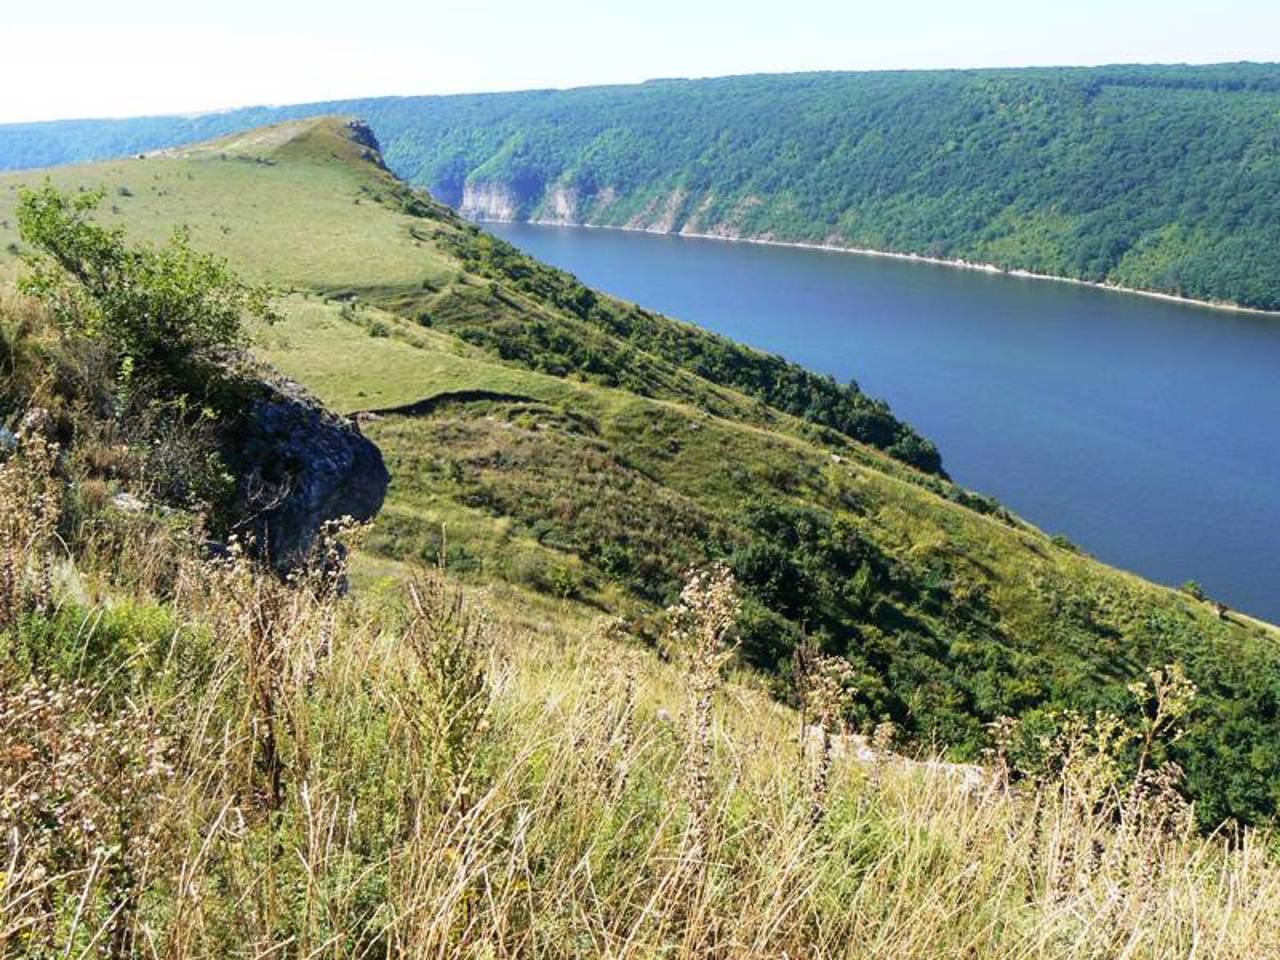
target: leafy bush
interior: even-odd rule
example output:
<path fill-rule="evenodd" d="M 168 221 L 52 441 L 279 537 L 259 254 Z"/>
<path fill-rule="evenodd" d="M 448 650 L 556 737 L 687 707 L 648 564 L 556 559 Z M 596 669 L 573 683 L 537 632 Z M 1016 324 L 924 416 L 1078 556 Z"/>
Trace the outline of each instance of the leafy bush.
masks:
<path fill-rule="evenodd" d="M 187 233 L 179 229 L 165 247 L 129 246 L 121 229 L 108 229 L 90 219 L 104 195 L 102 190 L 67 196 L 47 183 L 42 189 L 22 191 L 17 215 L 22 238 L 38 252 L 27 259 L 31 272 L 20 281 L 22 289 L 46 302 L 66 335 L 107 341 L 118 354 L 120 379 L 147 378 L 182 388 L 195 367 L 244 344 L 243 317 L 248 313 L 264 318 L 272 317 L 266 290 L 242 283 L 221 259 L 193 250 Z"/>

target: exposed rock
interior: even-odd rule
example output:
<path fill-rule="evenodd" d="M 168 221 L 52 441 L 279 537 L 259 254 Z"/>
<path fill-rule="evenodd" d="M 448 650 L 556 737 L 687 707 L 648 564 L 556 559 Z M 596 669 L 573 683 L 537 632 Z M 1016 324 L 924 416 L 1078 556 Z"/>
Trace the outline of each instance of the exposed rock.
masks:
<path fill-rule="evenodd" d="M 146 504 L 139 498 L 133 494 L 128 492 L 119 492 L 112 499 L 112 505 L 117 509 L 123 512 L 133 514 L 142 514 L 146 509 Z"/>
<path fill-rule="evenodd" d="M 17 448 L 19 442 L 17 437 L 14 433 L 4 426 L 0 426 L 0 453 L 11 451 Z"/>
<path fill-rule="evenodd" d="M 957 788 L 966 795 L 976 795 L 994 783 L 991 773 L 978 765 L 931 760 L 925 761 L 914 760 L 889 751 L 878 750 L 867 737 L 859 734 L 827 734 L 827 745 L 833 760 L 847 760 L 862 765 L 881 764 L 905 771 L 919 771 L 930 777 L 936 777 Z M 817 725 L 809 725 L 805 727 L 806 750 L 820 750 L 823 740 L 823 730 Z"/>
<path fill-rule="evenodd" d="M 521 203 L 521 198 L 513 187 L 505 183 L 487 182 L 469 182 L 464 187 L 459 212 L 466 218 L 508 221 L 518 219 Z"/>
<path fill-rule="evenodd" d="M 555 184 L 548 191 L 545 198 L 546 219 L 556 223 L 573 224 L 578 222 L 581 197 L 577 188 L 562 184 Z"/>
<path fill-rule="evenodd" d="M 353 119 L 345 125 L 350 132 L 350 139 L 358 145 L 365 148 L 361 155 L 363 159 L 374 164 L 382 169 L 386 169 L 383 159 L 380 145 L 371 127 L 361 119 Z"/>
<path fill-rule="evenodd" d="M 241 462 L 239 496 L 248 519 L 240 525 L 241 535 L 248 533 L 278 570 L 292 570 L 308 560 L 318 533 L 326 523 L 348 517 L 360 522 L 372 521 L 383 504 L 390 477 L 378 447 L 362 435 L 355 422 L 329 412 L 296 383 L 281 379 L 264 383 L 249 412 L 239 457 Z"/>

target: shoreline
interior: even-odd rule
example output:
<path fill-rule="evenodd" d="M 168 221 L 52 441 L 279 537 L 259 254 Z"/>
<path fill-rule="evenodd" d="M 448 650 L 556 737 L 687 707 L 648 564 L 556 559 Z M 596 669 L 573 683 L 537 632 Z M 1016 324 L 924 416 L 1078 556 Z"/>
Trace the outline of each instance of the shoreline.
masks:
<path fill-rule="evenodd" d="M 994 264 L 973 261 L 834 244 L 731 236 L 689 231 L 670 231 L 653 228 L 618 226 L 539 219 L 516 220 L 492 217 L 470 218 L 473 222 L 519 224 L 639 233 L 661 236 L 812 250 L 898 260 L 984 273 L 992 275 L 1070 284 L 1109 292 L 1140 296 L 1163 301 L 1224 312 L 1280 318 L 1280 310 L 1256 308 L 1228 302 L 1205 300 L 1104 282 L 1092 281 L 1017 268 L 1007 269 Z"/>

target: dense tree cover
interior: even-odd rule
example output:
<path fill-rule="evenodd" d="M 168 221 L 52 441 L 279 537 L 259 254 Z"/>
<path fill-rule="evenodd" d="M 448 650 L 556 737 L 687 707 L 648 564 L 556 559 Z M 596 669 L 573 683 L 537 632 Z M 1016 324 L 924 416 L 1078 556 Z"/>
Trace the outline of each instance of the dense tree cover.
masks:
<path fill-rule="evenodd" d="M 237 112 L 188 120 L 177 118 L 0 127 L 0 166 L 32 166 L 187 141 L 284 117 L 336 111 L 358 113 L 372 123 L 393 170 L 451 203 L 459 203 L 468 185 L 497 184 L 507 190 L 522 217 L 558 216 L 588 222 L 866 246 L 953 258 L 1263 307 L 1280 307 L 1280 66 L 1234 64 L 1204 67 L 1130 67 L 814 74 L 658 81 L 640 85 L 453 97 L 381 98 Z"/>

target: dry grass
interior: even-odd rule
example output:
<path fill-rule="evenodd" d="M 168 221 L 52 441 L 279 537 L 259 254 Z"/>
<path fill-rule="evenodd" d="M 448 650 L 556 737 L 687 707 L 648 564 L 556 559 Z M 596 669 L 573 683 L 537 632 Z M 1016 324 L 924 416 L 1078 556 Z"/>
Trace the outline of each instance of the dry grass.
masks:
<path fill-rule="evenodd" d="M 17 445 L 0 464 L 0 631 L 29 610 L 46 611 L 52 600 L 52 569 L 56 532 L 61 506 L 61 487 L 52 474 L 58 449 L 36 430 L 17 437 Z"/>
<path fill-rule="evenodd" d="M 834 750 L 824 752 L 821 786 L 797 746 L 795 716 L 749 688 L 719 680 L 733 607 L 730 583 L 717 573 L 692 582 L 679 618 L 691 657 L 665 662 L 618 637 L 613 625 L 577 636 L 531 631 L 486 618 L 435 572 L 419 573 L 405 586 L 345 598 L 334 588 L 335 569 L 287 584 L 265 577 L 237 554 L 212 569 L 189 562 L 171 609 L 176 627 L 130 651 L 128 693 L 88 665 L 25 676 L 0 668 L 0 956 L 507 957 L 1263 957 L 1280 955 L 1280 870 L 1263 834 L 1204 839 L 1164 817 L 1116 813 L 1097 801 L 1096 726 L 1085 726 L 1062 776 L 1037 790 L 1010 791 L 998 776 L 976 793 L 928 766 L 885 761 L 872 772 Z M 813 716 L 835 729 L 844 679 L 833 674 L 815 682 Z M 84 642 L 102 608 L 86 607 L 70 642 Z"/>

